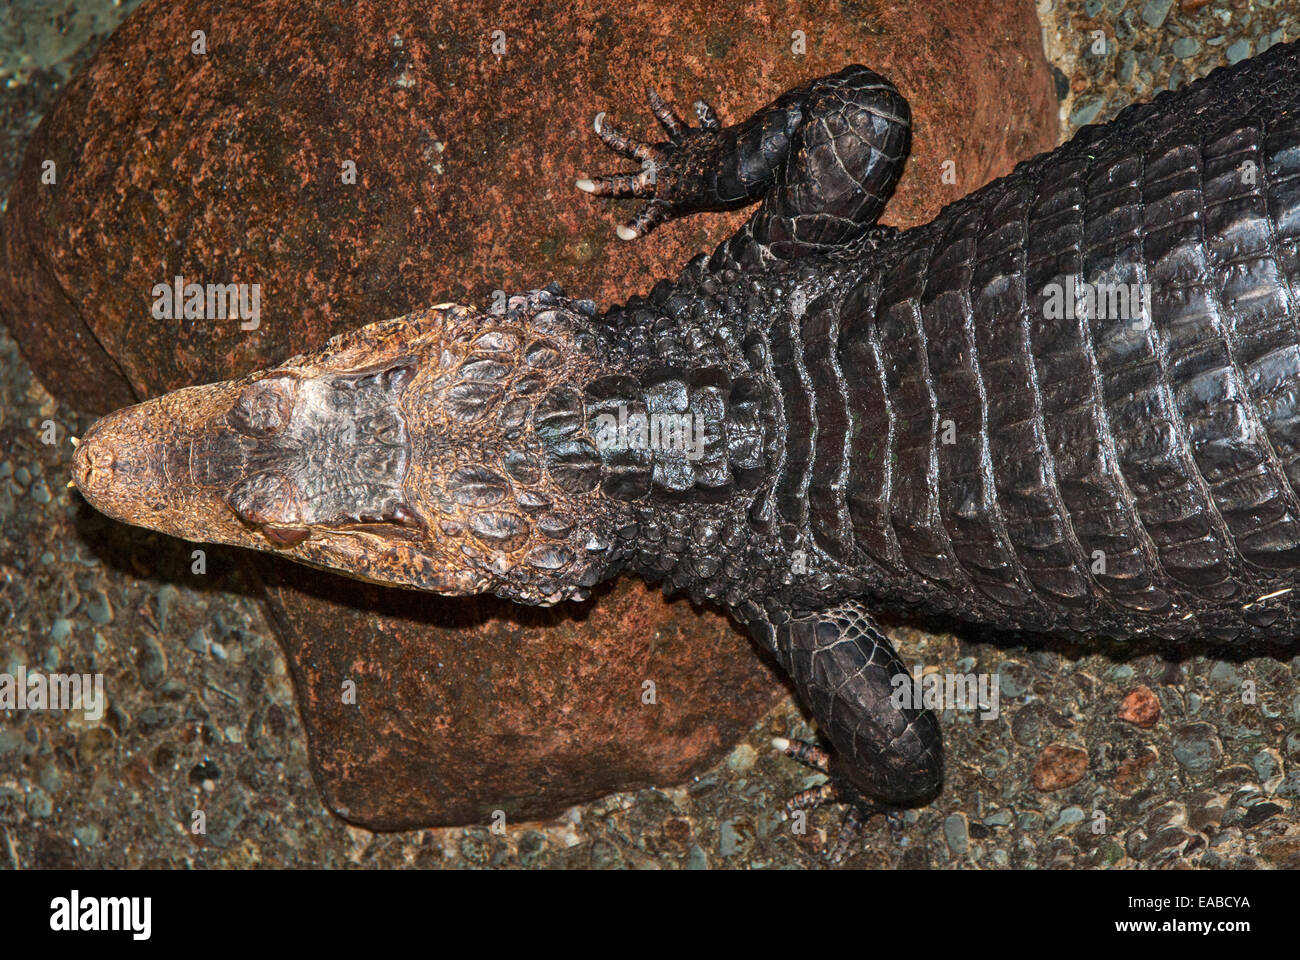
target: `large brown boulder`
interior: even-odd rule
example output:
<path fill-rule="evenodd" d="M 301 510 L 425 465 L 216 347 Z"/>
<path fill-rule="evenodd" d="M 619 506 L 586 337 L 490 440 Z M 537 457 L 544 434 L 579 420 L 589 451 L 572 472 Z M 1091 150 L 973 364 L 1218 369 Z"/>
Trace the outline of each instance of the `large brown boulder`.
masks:
<path fill-rule="evenodd" d="M 672 7 L 636 0 L 608 9 L 597 0 L 355 4 L 189 1 L 145 4 L 106 42 L 33 136 L 0 233 L 0 312 L 41 381 L 57 396 L 93 413 L 194 382 L 233 377 L 316 346 L 343 329 L 446 299 L 485 305 L 495 289 L 520 290 L 555 281 L 604 305 L 643 290 L 734 230 L 746 213 L 678 221 L 631 245 L 614 239 L 613 225 L 630 211 L 606 207 L 572 189 L 574 177 L 620 167 L 591 133 L 591 116 L 604 108 L 634 135 L 652 124 L 641 93 L 648 83 L 683 105 L 702 95 L 731 123 L 801 80 L 859 61 L 890 76 L 911 102 L 916 122 L 914 157 L 885 221 L 909 226 L 1056 140 L 1055 104 L 1031 2 L 922 0 L 906 5 L 864 3 L 812 13 L 771 0 Z M 611 789 L 681 780 L 711 765 L 781 692 L 742 636 L 722 618 L 619 584 L 592 607 L 526 613 L 490 600 L 453 602 L 368 588 L 326 575 L 272 568 L 271 608 L 293 662 L 318 777 L 334 809 L 358 822 L 387 827 L 472 820 L 499 806 L 515 816 L 540 815 Z M 260 323 L 154 319 L 152 288 L 179 275 L 187 281 L 260 284 Z M 350 676 L 363 698 L 351 713 L 339 712 L 339 685 Z M 659 706 L 641 707 L 641 684 L 657 684 Z"/>

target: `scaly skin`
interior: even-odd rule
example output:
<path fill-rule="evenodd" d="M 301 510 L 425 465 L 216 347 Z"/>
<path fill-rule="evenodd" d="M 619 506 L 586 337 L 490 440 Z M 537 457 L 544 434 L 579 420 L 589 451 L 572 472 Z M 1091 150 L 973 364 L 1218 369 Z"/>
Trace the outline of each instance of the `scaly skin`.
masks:
<path fill-rule="evenodd" d="M 893 679 L 907 673 L 869 611 L 926 611 L 996 627 L 1130 637 L 1295 637 L 1294 585 L 1300 550 L 1300 45 L 1291 44 L 1124 113 L 948 207 L 930 224 L 901 233 L 875 224 L 901 172 L 911 137 L 907 103 L 888 82 L 861 66 L 803 85 L 731 128 L 697 104 L 702 127 L 690 130 L 653 94 L 650 102 L 670 137 L 658 145 L 632 143 L 601 118 L 596 132 L 642 171 L 578 181 L 587 192 L 647 200 L 619 235 L 635 239 L 671 217 L 763 201 L 746 225 L 708 258 L 604 315 L 552 288 L 512 298 L 499 314 L 446 304 L 337 337 L 325 349 L 237 381 L 191 388 L 114 413 L 93 426 L 76 453 L 72 475 L 88 501 L 108 515 L 180 537 L 268 550 L 367 580 L 447 594 L 493 592 L 527 604 L 583 597 L 594 584 L 625 569 L 727 607 L 784 665 L 834 751 L 828 761 L 805 745 L 785 744 L 791 756 L 826 767 L 857 813 L 931 798 L 942 782 L 940 731 L 931 713 L 892 704 Z M 1149 283 L 1150 297 L 1134 319 L 1056 316 L 1045 302 L 1051 284 Z M 688 433 L 638 444 L 638 417 L 661 424 L 685 415 Z"/>

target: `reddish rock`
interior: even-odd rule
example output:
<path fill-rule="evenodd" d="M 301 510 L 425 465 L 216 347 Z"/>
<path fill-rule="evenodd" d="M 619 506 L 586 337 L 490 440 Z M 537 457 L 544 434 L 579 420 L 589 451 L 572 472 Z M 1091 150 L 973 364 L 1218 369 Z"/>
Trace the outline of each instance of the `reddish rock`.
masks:
<path fill-rule="evenodd" d="M 1148 729 L 1155 726 L 1161 717 L 1160 701 L 1149 688 L 1144 685 L 1135 689 L 1125 696 L 1119 707 L 1118 715 L 1120 719 L 1142 728 Z"/>
<path fill-rule="evenodd" d="M 617 5 L 526 0 L 489 5 L 398 2 L 339 6 L 273 1 L 145 3 L 100 50 L 35 133 L 12 193 L 0 242 L 0 312 L 41 380 L 59 397 L 91 413 L 191 383 L 232 377 L 315 347 L 340 330 L 447 299 L 486 305 L 493 290 L 538 287 L 551 280 L 606 305 L 645 290 L 742 223 L 745 212 L 679 221 L 634 244 L 615 240 L 612 228 L 634 208 L 606 205 L 573 190 L 575 176 L 623 168 L 590 131 L 593 114 L 606 109 L 633 136 L 654 126 L 641 91 L 651 82 L 683 107 L 702 95 L 731 123 L 798 82 L 858 60 L 890 76 L 913 104 L 914 156 L 885 221 L 910 226 L 1056 140 L 1055 100 L 1030 2 L 857 4 L 851 20 L 822 10 L 799 12 L 776 0 L 669 8 L 643 0 Z M 269 604 L 292 662 L 319 783 L 333 807 L 353 821 L 379 827 L 478 821 L 498 806 L 514 817 L 544 814 L 615 788 L 682 781 L 719 760 L 783 690 L 728 621 L 622 583 L 596 603 L 543 614 L 491 601 L 454 601 L 379 590 L 318 573 L 275 568 Z M 155 320 L 152 288 L 179 275 L 190 281 L 260 283 L 260 323 L 248 332 L 236 321 Z M 345 711 L 338 700 L 344 675 L 355 680 L 362 700 Z M 660 705 L 642 709 L 636 696 L 644 679 L 656 680 Z M 190 53 L 196 28 L 206 32 L 207 54 Z M 806 34 L 807 53 L 791 55 L 791 33 Z M 57 184 L 40 183 L 45 160 L 54 160 Z M 505 56 L 491 51 L 496 30 L 504 30 Z M 356 184 L 340 179 L 347 161 L 356 163 Z M 948 159 L 957 182 L 943 182 Z"/>
<path fill-rule="evenodd" d="M 1148 771 L 1158 759 L 1158 753 L 1153 748 L 1144 748 L 1142 752 L 1136 756 L 1120 763 L 1113 778 L 1112 784 L 1117 791 L 1127 794 L 1133 793 L 1145 784 L 1149 775 Z"/>
<path fill-rule="evenodd" d="M 651 82 L 683 106 L 702 95 L 732 122 L 799 82 L 858 60 L 890 76 L 911 102 L 916 121 L 913 160 L 885 220 L 908 226 L 1056 141 L 1055 102 L 1030 2 L 868 4 L 852 21 L 827 12 L 796 14 L 781 0 L 761 0 L 738 10 L 727 1 L 671 9 L 647 0 L 617 5 L 527 0 L 488 5 L 402 2 L 332 7 L 300 2 L 243 0 L 214 7 L 201 2 L 146 3 L 108 40 L 35 133 L 11 195 L 0 263 L 0 311 L 41 381 L 59 398 L 92 413 L 188 384 L 239 375 L 322 343 L 339 330 L 445 300 L 485 304 L 494 289 L 539 286 L 552 279 L 607 304 L 634 293 L 728 235 L 747 214 L 694 218 L 662 228 L 645 244 L 616 241 L 612 227 L 633 205 L 613 209 L 573 190 L 575 176 L 620 166 L 590 130 L 593 114 L 606 108 L 631 132 L 654 126 L 641 91 Z M 245 332 L 236 321 L 155 320 L 153 287 L 179 275 L 193 281 L 261 284 L 261 326 Z M 191 53 L 195 28 L 206 31 L 207 54 Z M 807 54 L 792 55 L 790 34 L 806 33 Z M 54 161 L 57 184 L 41 183 L 46 160 Z M 342 183 L 343 163 L 356 163 L 356 184 Z M 491 52 L 496 30 L 504 31 L 505 56 Z M 956 183 L 944 183 L 944 161 L 952 161 Z"/>
<path fill-rule="evenodd" d="M 1037 790 L 1044 792 L 1056 791 L 1073 785 L 1082 779 L 1088 768 L 1088 755 L 1086 751 L 1077 747 L 1063 744 L 1051 744 L 1043 750 L 1031 774 L 1032 783 Z"/>
<path fill-rule="evenodd" d="M 731 749 L 781 692 L 743 631 L 680 598 L 666 605 L 659 594 L 639 582 L 595 591 L 596 606 L 567 604 L 550 610 L 520 607 L 492 598 L 452 599 L 362 585 L 304 568 L 280 564 L 270 578 L 310 744 L 313 770 L 328 805 L 346 819 L 383 830 L 451 823 L 487 823 L 494 809 L 503 809 L 511 822 L 556 815 L 567 806 L 605 793 L 685 781 Z M 344 682 L 355 683 L 355 705 L 343 701 Z"/>

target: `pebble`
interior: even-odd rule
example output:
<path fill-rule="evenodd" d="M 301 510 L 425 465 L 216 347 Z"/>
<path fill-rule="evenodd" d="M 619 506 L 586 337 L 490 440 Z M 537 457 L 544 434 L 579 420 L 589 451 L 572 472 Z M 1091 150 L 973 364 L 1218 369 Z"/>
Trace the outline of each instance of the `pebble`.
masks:
<path fill-rule="evenodd" d="M 16 823 L 20 816 L 20 812 L 24 805 L 22 795 L 16 788 L 0 786 L 0 823 Z"/>
<path fill-rule="evenodd" d="M 600 870 L 617 868 L 622 863 L 622 858 L 617 848 L 607 840 L 598 839 L 593 842 L 590 857 L 591 868 Z"/>
<path fill-rule="evenodd" d="M 209 642 L 204 628 L 199 628 L 190 633 L 186 641 L 186 648 L 195 653 L 202 654 L 207 653 L 209 646 Z"/>
<path fill-rule="evenodd" d="M 1225 661 L 1216 661 L 1211 668 L 1208 678 L 1211 686 L 1221 690 L 1229 691 L 1239 689 L 1243 679 L 1239 665 Z"/>
<path fill-rule="evenodd" d="M 1042 792 L 1052 792 L 1072 785 L 1081 781 L 1088 769 L 1088 755 L 1086 751 L 1074 746 L 1063 744 L 1051 744 L 1043 750 L 1031 774 L 1031 779 L 1035 788 Z"/>
<path fill-rule="evenodd" d="M 1082 808 L 1076 805 L 1064 808 L 1059 814 L 1054 824 L 1049 832 L 1055 832 L 1065 828 L 1082 822 L 1085 818 L 1085 813 Z"/>
<path fill-rule="evenodd" d="M 1020 829 L 1026 832 L 1031 832 L 1040 829 L 1044 821 L 1043 815 L 1040 811 L 1030 810 L 1020 814 L 1017 821 Z"/>
<path fill-rule="evenodd" d="M 1185 59 L 1195 56 L 1201 49 L 1201 45 L 1200 41 L 1193 37 L 1181 37 L 1174 43 L 1172 48 L 1174 56 Z"/>
<path fill-rule="evenodd" d="M 1001 809 L 990 814 L 984 818 L 984 825 L 992 827 L 1009 827 L 1014 821 L 1013 815 L 1010 809 Z"/>
<path fill-rule="evenodd" d="M 727 760 L 727 765 L 730 770 L 740 773 L 746 772 L 752 768 L 757 758 L 757 753 L 753 747 L 748 744 L 741 744 L 732 751 Z"/>
<path fill-rule="evenodd" d="M 84 846 L 93 846 L 99 842 L 100 838 L 100 832 L 97 826 L 90 824 L 74 827 L 73 832 L 74 837 Z"/>
<path fill-rule="evenodd" d="M 1114 22 L 1115 39 L 1121 43 L 1127 43 L 1135 37 L 1136 33 L 1136 27 L 1134 23 L 1134 10 L 1127 11 Z"/>
<path fill-rule="evenodd" d="M 739 834 L 735 830 L 732 819 L 721 823 L 719 839 L 719 852 L 721 856 L 726 857 L 734 856 L 739 851 L 741 842 Z"/>
<path fill-rule="evenodd" d="M 1132 80 L 1136 66 L 1136 57 L 1132 51 L 1126 50 L 1120 54 L 1117 62 L 1116 75 L 1118 81 L 1122 84 L 1127 84 Z"/>
<path fill-rule="evenodd" d="M 167 670 L 167 663 L 165 653 L 158 641 L 151 636 L 146 635 L 141 638 L 137 657 L 137 664 L 142 683 L 147 687 L 156 687 L 165 677 Z"/>
<path fill-rule="evenodd" d="M 1103 97 L 1087 96 L 1078 98 L 1069 118 L 1069 123 L 1075 126 L 1084 126 L 1093 122 L 1101 111 L 1107 100 Z"/>
<path fill-rule="evenodd" d="M 704 850 L 697 844 L 693 844 L 688 854 L 685 869 L 690 870 L 705 870 L 709 869 L 709 865 L 707 856 Z"/>
<path fill-rule="evenodd" d="M 1277 752 L 1271 749 L 1261 749 L 1252 759 L 1252 765 L 1261 782 L 1268 781 L 1282 773 L 1282 761 Z"/>
<path fill-rule="evenodd" d="M 34 819 L 47 819 L 53 814 L 53 803 L 48 793 L 38 787 L 32 789 L 28 796 L 26 806 L 28 814 Z"/>
<path fill-rule="evenodd" d="M 1210 770 L 1219 765 L 1223 755 L 1223 748 L 1216 729 L 1208 723 L 1192 723 L 1180 728 L 1174 738 L 1173 753 L 1178 763 L 1191 773 L 1202 773 Z"/>
<path fill-rule="evenodd" d="M 113 621 L 114 613 L 111 604 L 103 590 L 96 589 L 88 593 L 86 608 L 86 615 L 93 623 L 103 626 Z"/>
<path fill-rule="evenodd" d="M 1251 55 L 1251 42 L 1247 39 L 1241 39 L 1228 46 L 1225 51 L 1225 55 L 1229 64 L 1235 64 L 1247 58 Z"/>
<path fill-rule="evenodd" d="M 52 794 L 56 793 L 62 788 L 62 777 L 56 764 L 51 761 L 42 765 L 38 778 L 41 786 L 47 791 Z"/>
<path fill-rule="evenodd" d="M 61 647 L 70 635 L 72 630 L 72 624 L 67 618 L 59 617 L 54 620 L 51 626 L 50 633 L 50 638 L 52 642 Z"/>
<path fill-rule="evenodd" d="M 23 746 L 24 740 L 21 730 L 10 726 L 0 727 L 0 757 L 16 750 Z"/>
<path fill-rule="evenodd" d="M 1147 729 L 1155 726 L 1161 715 L 1160 704 L 1158 699 L 1148 686 L 1143 685 L 1138 687 L 1125 696 L 1119 707 L 1118 715 L 1121 720 L 1142 728 Z"/>
<path fill-rule="evenodd" d="M 159 589 L 157 595 L 157 619 L 159 626 L 159 632 L 165 634 L 172 608 L 180 594 L 174 585 L 166 584 Z"/>
<path fill-rule="evenodd" d="M 963 813 L 954 813 L 944 819 L 943 828 L 946 842 L 949 849 L 955 856 L 962 857 L 967 853 L 969 845 L 969 825 L 967 816 Z"/>
<path fill-rule="evenodd" d="M 1030 680 L 1030 672 L 1026 666 L 1015 661 L 1004 661 L 999 664 L 997 671 L 999 686 L 1000 696 L 1012 698 L 1021 696 L 1027 691 Z"/>
<path fill-rule="evenodd" d="M 520 837 L 518 843 L 517 858 L 522 867 L 532 867 L 538 864 L 546 848 L 546 835 L 536 830 L 529 830 Z"/>
<path fill-rule="evenodd" d="M 1154 28 L 1162 26 L 1165 21 L 1172 6 L 1173 0 L 1149 0 L 1142 9 L 1141 17 L 1145 23 Z"/>

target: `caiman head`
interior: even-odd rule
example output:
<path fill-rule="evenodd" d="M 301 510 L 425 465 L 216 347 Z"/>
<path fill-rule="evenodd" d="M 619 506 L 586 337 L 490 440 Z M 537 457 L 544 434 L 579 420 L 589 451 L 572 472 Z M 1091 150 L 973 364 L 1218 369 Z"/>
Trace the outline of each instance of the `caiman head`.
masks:
<path fill-rule="evenodd" d="M 597 489 L 599 458 L 583 424 L 581 394 L 572 386 L 592 379 L 596 364 L 572 346 L 574 312 L 558 303 L 543 308 L 535 299 L 514 298 L 506 315 L 487 315 L 450 303 L 343 334 L 318 351 L 236 380 L 187 388 L 114 412 L 95 423 L 81 440 L 73 458 L 72 479 L 90 505 L 113 518 L 185 539 L 266 550 L 365 580 L 453 595 L 492 592 L 521 602 L 546 603 L 577 596 L 607 575 L 612 564 L 607 542 L 597 532 L 609 519 Z"/>

